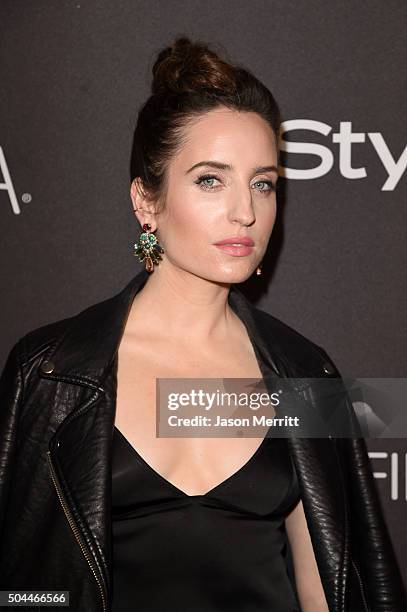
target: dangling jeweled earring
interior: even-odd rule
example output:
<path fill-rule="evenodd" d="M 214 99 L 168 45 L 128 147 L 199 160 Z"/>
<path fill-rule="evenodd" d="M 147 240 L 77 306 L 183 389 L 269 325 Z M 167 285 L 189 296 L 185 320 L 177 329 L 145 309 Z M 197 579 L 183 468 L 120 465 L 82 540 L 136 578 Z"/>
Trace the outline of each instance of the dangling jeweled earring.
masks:
<path fill-rule="evenodd" d="M 147 223 L 142 226 L 143 232 L 140 234 L 138 242 L 134 246 L 135 250 L 134 255 L 138 257 L 140 262 L 145 261 L 147 271 L 150 273 L 154 271 L 154 264 L 158 264 L 160 259 L 162 261 L 161 253 L 164 253 L 164 249 L 159 243 L 156 236 L 151 231 L 151 225 Z"/>
<path fill-rule="evenodd" d="M 259 276 L 262 274 L 262 263 L 260 263 L 256 270 L 256 275 Z"/>

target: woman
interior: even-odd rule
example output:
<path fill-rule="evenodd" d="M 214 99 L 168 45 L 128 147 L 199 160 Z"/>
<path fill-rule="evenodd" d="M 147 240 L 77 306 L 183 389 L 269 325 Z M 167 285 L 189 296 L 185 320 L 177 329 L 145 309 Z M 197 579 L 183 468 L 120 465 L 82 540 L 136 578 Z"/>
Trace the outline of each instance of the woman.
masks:
<path fill-rule="evenodd" d="M 401 579 L 375 490 L 364 439 L 156 437 L 155 386 L 157 378 L 238 378 L 339 377 L 338 371 L 324 350 L 280 321 L 253 306 L 235 286 L 260 268 L 275 221 L 280 113 L 271 92 L 248 71 L 224 61 L 207 46 L 181 37 L 159 54 L 153 69 L 152 95 L 140 111 L 134 138 L 131 193 L 135 214 L 143 230 L 134 252 L 146 266 L 116 295 L 77 314 L 27 333 L 12 349 L 1 378 L 0 513 L 2 534 L 0 565 L 1 589 L 69 591 L 70 607 L 76 611 L 227 611 L 400 611 L 406 609 Z M 347 405 L 349 423 L 358 430 L 351 406 Z M 315 411 L 323 410 L 323 403 L 314 402 Z"/>

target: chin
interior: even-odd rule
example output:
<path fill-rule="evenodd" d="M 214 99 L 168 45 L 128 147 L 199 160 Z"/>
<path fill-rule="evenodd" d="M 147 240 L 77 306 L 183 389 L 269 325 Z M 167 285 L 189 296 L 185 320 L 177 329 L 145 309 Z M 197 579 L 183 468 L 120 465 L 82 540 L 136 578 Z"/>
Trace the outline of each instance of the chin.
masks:
<path fill-rule="evenodd" d="M 208 274 L 208 269 L 204 275 L 209 280 L 219 283 L 232 284 L 244 283 L 253 273 L 255 273 L 256 268 L 251 267 L 245 266 L 231 266 L 231 268 L 214 271 L 210 274 Z"/>

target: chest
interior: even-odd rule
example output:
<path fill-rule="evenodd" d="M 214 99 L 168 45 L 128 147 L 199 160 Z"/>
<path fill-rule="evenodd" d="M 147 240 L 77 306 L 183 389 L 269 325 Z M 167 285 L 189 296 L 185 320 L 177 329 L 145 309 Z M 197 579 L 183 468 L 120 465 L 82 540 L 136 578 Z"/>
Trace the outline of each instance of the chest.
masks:
<path fill-rule="evenodd" d="M 223 438 L 193 437 L 172 438 L 156 437 L 156 378 L 261 378 L 261 372 L 252 347 L 239 344 L 217 347 L 211 351 L 187 350 L 183 345 L 148 346 L 141 341 L 123 337 L 118 353 L 117 390 L 115 425 L 146 462 L 164 478 L 188 494 L 198 495 L 214 487 L 234 473 L 247 462 L 261 444 L 263 438 L 243 438 L 227 437 Z"/>

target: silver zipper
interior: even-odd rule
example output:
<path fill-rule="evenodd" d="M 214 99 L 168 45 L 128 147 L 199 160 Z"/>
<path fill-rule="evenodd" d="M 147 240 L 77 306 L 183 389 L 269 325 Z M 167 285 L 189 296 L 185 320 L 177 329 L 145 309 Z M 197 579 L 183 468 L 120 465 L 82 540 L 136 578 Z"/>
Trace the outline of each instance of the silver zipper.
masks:
<path fill-rule="evenodd" d="M 58 497 L 67 519 L 76 539 L 87 562 L 93 574 L 98 586 L 102 600 L 103 612 L 107 612 L 106 595 L 103 578 L 99 578 L 98 574 L 98 570 L 92 557 L 85 544 L 72 516 L 71 512 L 66 503 L 62 492 L 59 485 L 55 470 L 52 463 L 51 455 L 51 451 L 47 450 L 47 457 L 51 475 Z"/>
<path fill-rule="evenodd" d="M 352 558 L 352 563 L 357 574 L 360 586 L 360 589 L 362 596 L 363 601 L 365 608 L 366 611 L 369 612 L 369 608 L 365 597 L 363 585 L 360 574 L 356 565 L 353 559 Z"/>

